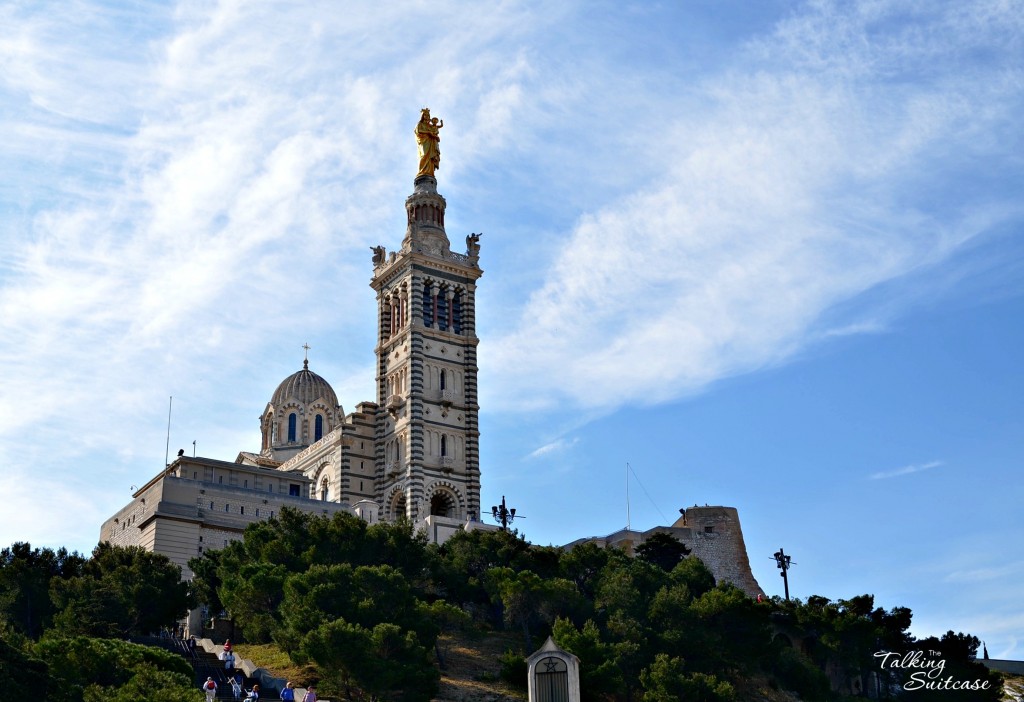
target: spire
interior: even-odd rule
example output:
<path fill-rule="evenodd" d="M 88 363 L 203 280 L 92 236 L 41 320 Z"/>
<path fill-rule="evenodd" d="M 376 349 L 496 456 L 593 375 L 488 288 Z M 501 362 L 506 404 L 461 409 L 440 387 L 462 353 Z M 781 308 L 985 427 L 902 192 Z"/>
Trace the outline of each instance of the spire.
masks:
<path fill-rule="evenodd" d="M 308 352 L 311 348 L 307 343 L 303 344 L 302 348 L 304 348 L 304 370 L 308 370 Z"/>

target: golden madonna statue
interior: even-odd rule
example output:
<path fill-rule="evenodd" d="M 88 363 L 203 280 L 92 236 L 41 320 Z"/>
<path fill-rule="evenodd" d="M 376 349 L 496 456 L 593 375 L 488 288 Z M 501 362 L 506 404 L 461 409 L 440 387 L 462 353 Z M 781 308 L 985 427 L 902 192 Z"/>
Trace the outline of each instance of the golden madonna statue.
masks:
<path fill-rule="evenodd" d="M 417 176 L 432 176 L 439 167 L 440 159 L 439 138 L 439 131 L 443 126 L 443 121 L 436 118 L 431 118 L 429 108 L 422 108 L 421 113 L 421 119 L 417 124 L 414 132 L 417 140 L 419 157 L 419 168 Z"/>

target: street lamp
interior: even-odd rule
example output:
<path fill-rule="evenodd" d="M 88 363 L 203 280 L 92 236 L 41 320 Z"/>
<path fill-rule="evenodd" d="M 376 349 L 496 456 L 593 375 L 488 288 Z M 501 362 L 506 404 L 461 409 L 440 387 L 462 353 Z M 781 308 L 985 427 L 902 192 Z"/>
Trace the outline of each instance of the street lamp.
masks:
<path fill-rule="evenodd" d="M 785 598 L 787 602 L 790 600 L 788 584 L 788 571 L 791 565 L 792 565 L 790 556 L 785 554 L 781 547 L 779 550 L 773 554 L 774 559 L 776 560 L 777 566 L 781 571 L 780 576 L 784 579 L 785 593 Z"/>
<path fill-rule="evenodd" d="M 500 506 L 492 506 L 492 518 L 501 525 L 502 530 L 507 530 L 508 524 L 512 523 L 517 516 L 515 508 L 508 509 L 506 506 L 505 496 L 503 496 Z M 524 518 L 521 514 L 518 518 Z"/>

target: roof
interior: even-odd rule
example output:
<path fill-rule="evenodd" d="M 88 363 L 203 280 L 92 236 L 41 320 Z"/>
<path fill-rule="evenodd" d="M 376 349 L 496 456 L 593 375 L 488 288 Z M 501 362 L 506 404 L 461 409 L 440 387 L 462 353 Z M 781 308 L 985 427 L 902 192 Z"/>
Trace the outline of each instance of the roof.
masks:
<path fill-rule="evenodd" d="M 306 405 L 318 400 L 322 401 L 333 409 L 339 405 L 336 393 L 326 380 L 308 369 L 308 360 L 305 360 L 303 369 L 291 375 L 280 383 L 272 396 L 271 404 L 277 407 L 283 406 L 290 400 Z"/>

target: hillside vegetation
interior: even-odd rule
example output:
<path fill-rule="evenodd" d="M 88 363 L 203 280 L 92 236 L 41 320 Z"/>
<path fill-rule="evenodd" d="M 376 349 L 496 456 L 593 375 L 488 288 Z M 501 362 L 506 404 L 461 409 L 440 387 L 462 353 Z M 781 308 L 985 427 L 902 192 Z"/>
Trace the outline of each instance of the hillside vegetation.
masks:
<path fill-rule="evenodd" d="M 909 635 L 910 609 L 876 607 L 870 594 L 839 601 L 815 596 L 805 601 L 755 600 L 731 585 L 715 582 L 709 571 L 670 536 L 655 538 L 637 548 L 637 557 L 587 544 L 568 551 L 531 545 L 514 532 L 461 532 L 440 547 L 430 545 L 406 523 L 369 525 L 347 514 L 319 518 L 287 510 L 274 519 L 249 525 L 242 539 L 190 562 L 195 575 L 188 593 L 181 587 L 176 567 L 154 554 L 102 545 L 89 558 L 17 544 L 0 557 L 0 615 L 4 629 L 0 666 L 45 674 L 58 700 L 120 699 L 121 691 L 166 677 L 159 700 L 196 699 L 163 662 L 143 660 L 119 677 L 90 685 L 68 671 L 86 662 L 60 657 L 75 637 L 90 642 L 142 633 L 170 624 L 190 605 L 201 601 L 230 617 L 248 644 L 273 644 L 326 698 L 358 701 L 513 700 L 526 681 L 525 657 L 549 636 L 580 658 L 583 699 L 612 702 L 841 700 L 863 695 L 920 700 L 999 700 L 999 676 L 972 661 L 979 643 L 972 635 L 950 632 L 940 639 L 916 640 Z M 925 689 L 912 689 L 916 675 L 924 675 Z M 950 689 L 973 682 L 978 689 Z"/>
<path fill-rule="evenodd" d="M 972 636 L 950 632 L 940 640 L 915 641 L 909 634 L 910 609 L 876 607 L 870 594 L 839 601 L 814 596 L 805 602 L 755 601 L 733 586 L 715 582 L 709 571 L 670 536 L 660 536 L 638 547 L 636 557 L 586 544 L 569 551 L 531 545 L 516 533 L 476 531 L 458 534 L 440 547 L 430 545 L 407 524 L 367 524 L 346 514 L 328 518 L 286 512 L 276 519 L 250 526 L 242 539 L 192 562 L 198 591 L 229 615 L 251 641 L 273 641 L 297 663 L 312 663 L 322 690 L 347 699 L 428 700 L 437 695 L 443 671 L 453 664 L 452 641 L 469 650 L 474 637 L 502 631 L 504 652 L 497 657 L 497 676 L 512 686 L 525 687 L 525 658 L 549 636 L 582 660 L 581 686 L 585 699 L 617 701 L 737 700 L 784 691 L 805 700 L 834 700 L 868 691 L 896 698 L 914 670 L 881 665 L 876 652 L 941 654 L 947 678 L 991 681 L 989 690 L 926 691 L 933 699 L 999 699 L 998 676 L 971 662 L 979 642 Z"/>

